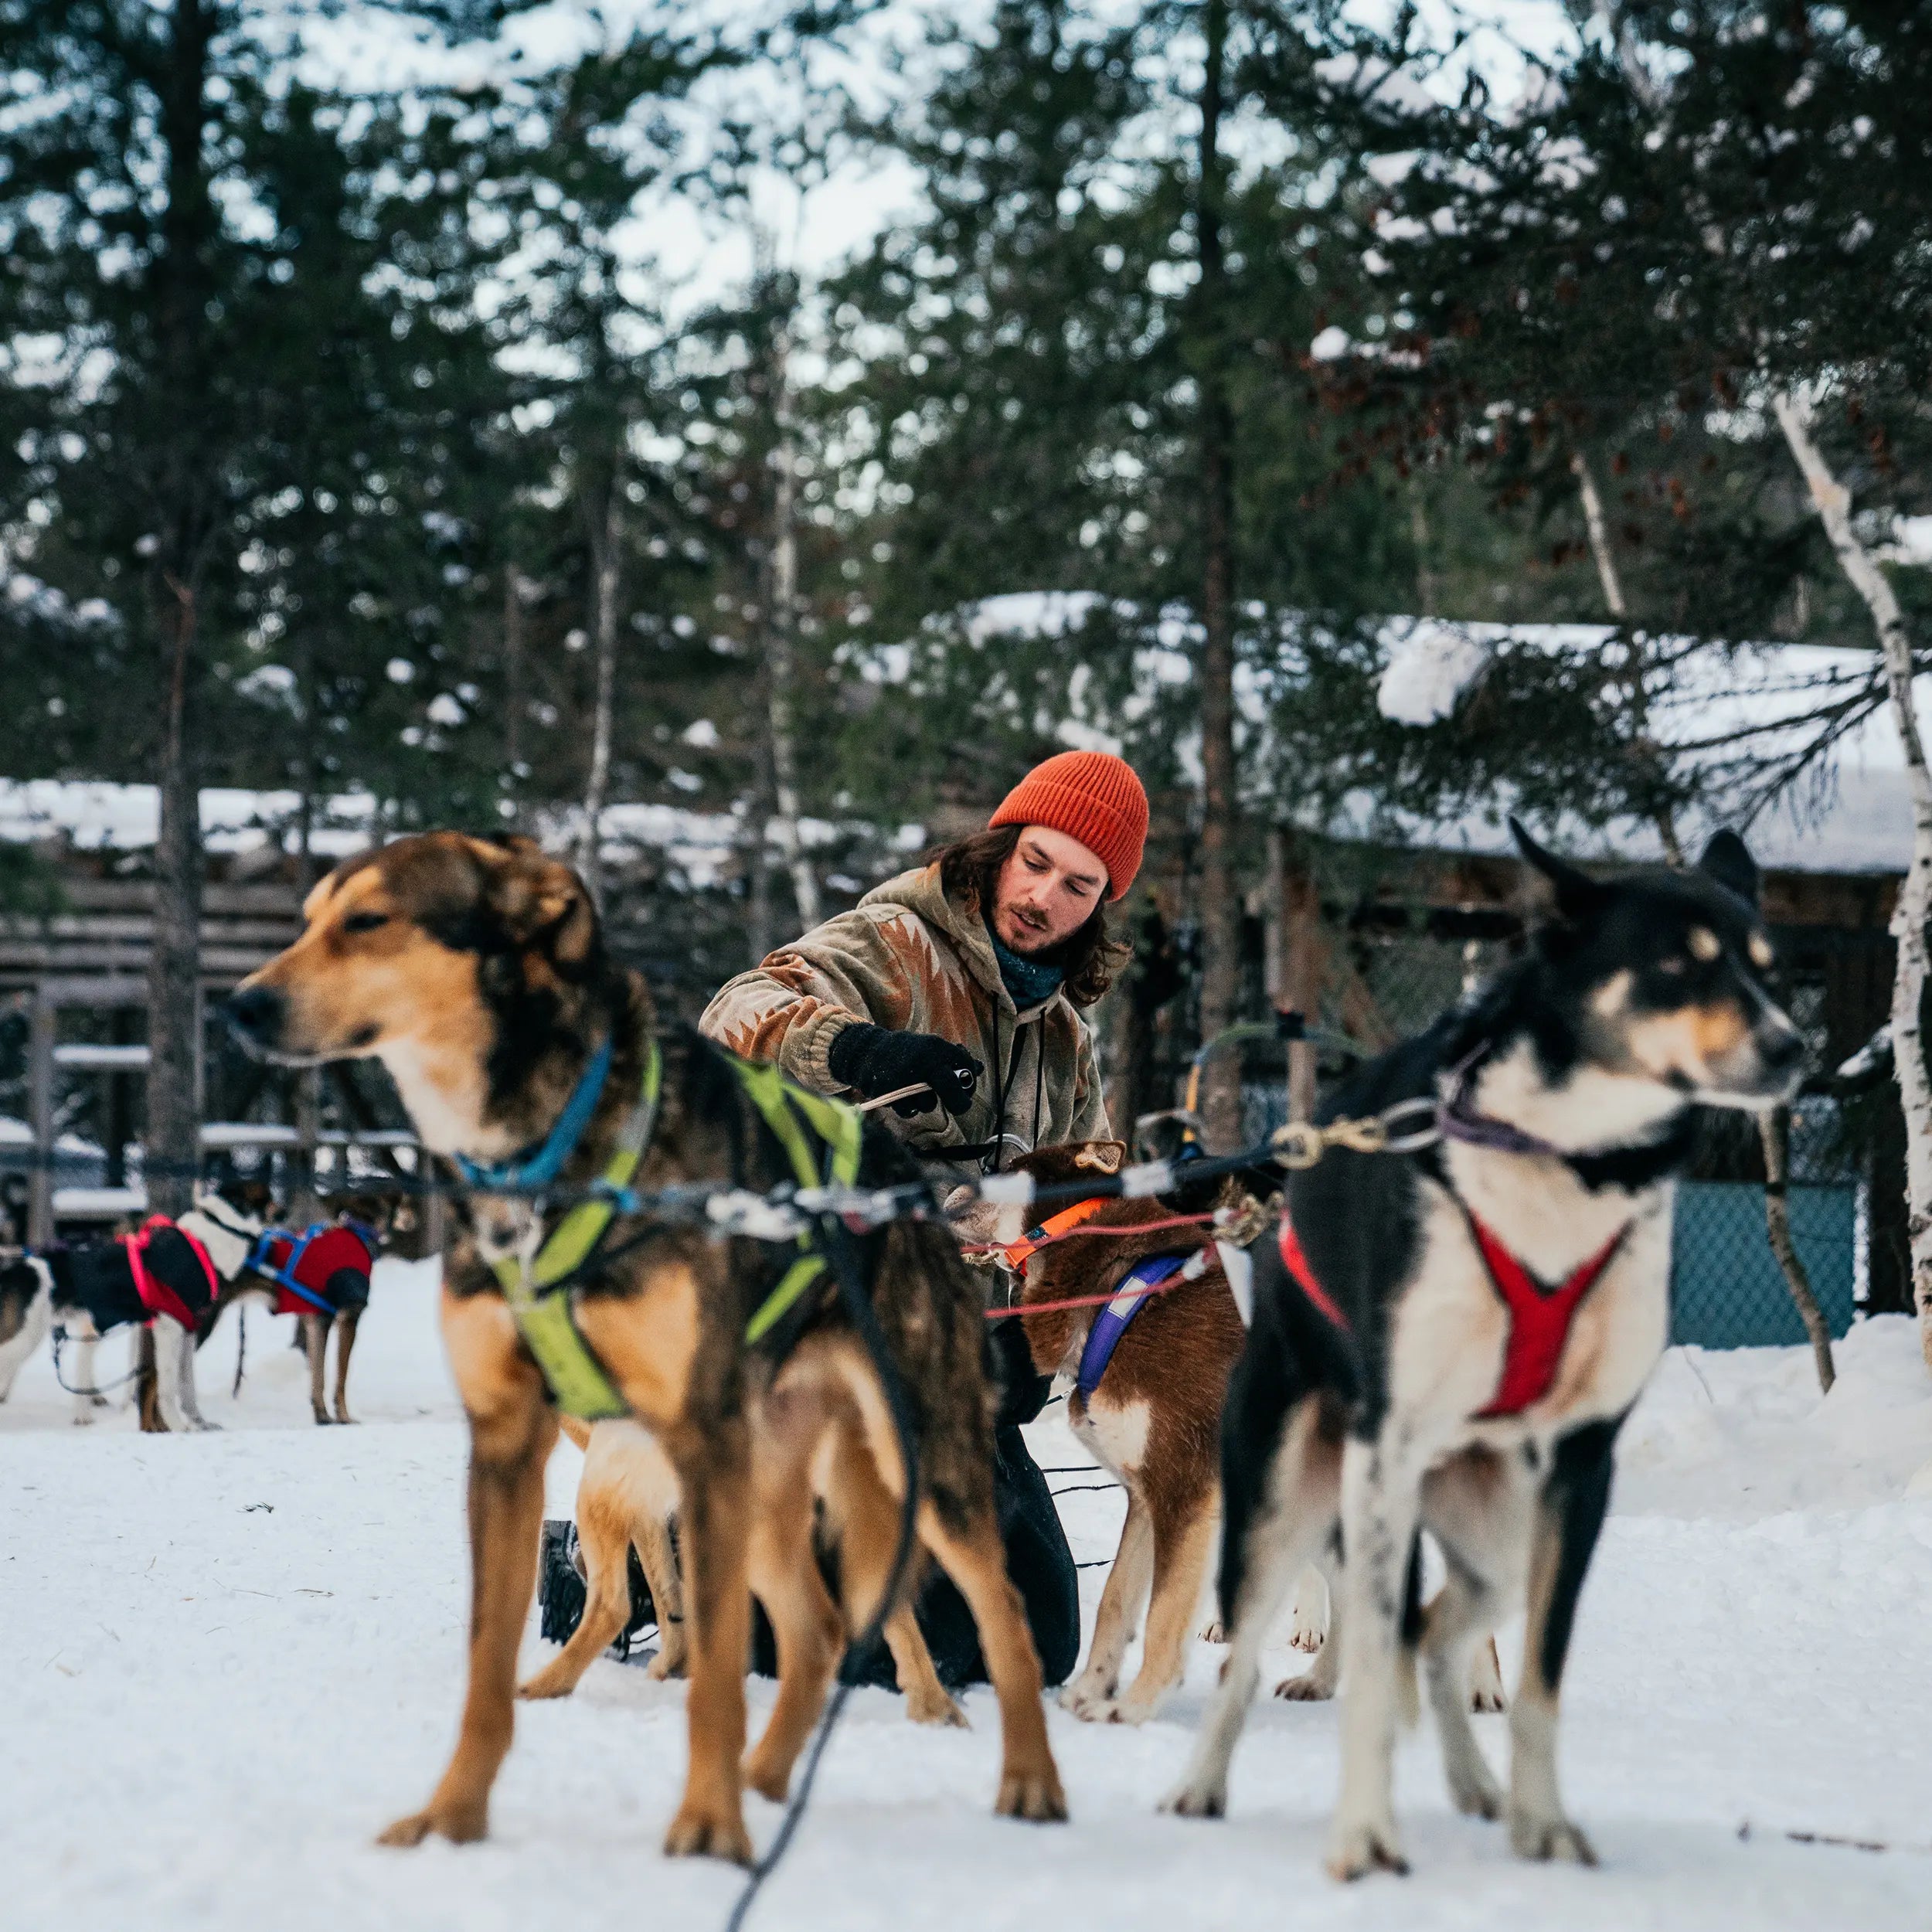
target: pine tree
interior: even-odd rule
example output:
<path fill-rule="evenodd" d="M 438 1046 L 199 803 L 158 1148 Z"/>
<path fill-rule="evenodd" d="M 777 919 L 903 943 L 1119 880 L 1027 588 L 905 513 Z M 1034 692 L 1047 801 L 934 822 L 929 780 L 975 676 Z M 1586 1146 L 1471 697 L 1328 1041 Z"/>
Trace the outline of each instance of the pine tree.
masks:
<path fill-rule="evenodd" d="M 1235 1017 L 1242 872 L 1259 871 L 1258 841 L 1243 845 L 1243 808 L 1277 808 L 1235 704 L 1239 665 L 1264 689 L 1281 675 L 1289 618 L 1340 623 L 1409 600 L 1410 521 L 1377 490 L 1335 485 L 1302 360 L 1318 328 L 1310 257 L 1320 252 L 1327 156 L 1301 129 L 1263 124 L 1264 56 L 1284 30 L 1274 9 L 1226 0 L 1104 15 L 1055 0 L 1004 0 L 984 32 L 941 32 L 942 80 L 916 113 L 895 119 L 891 140 L 918 169 L 930 213 L 883 243 L 836 291 L 850 318 L 891 332 L 851 397 L 852 469 L 878 464 L 890 558 L 870 579 L 869 635 L 898 650 L 870 662 L 906 670 L 933 728 L 895 733 L 886 767 L 899 794 L 981 797 L 1047 749 L 1070 716 L 1117 734 L 1157 790 L 1176 797 L 1199 760 L 1199 838 L 1191 842 L 1203 1035 Z M 947 615 L 1000 592 L 1075 593 L 1056 634 L 1002 646 L 968 640 Z M 1231 1087 L 1213 1088 L 1217 1135 L 1232 1138 Z"/>

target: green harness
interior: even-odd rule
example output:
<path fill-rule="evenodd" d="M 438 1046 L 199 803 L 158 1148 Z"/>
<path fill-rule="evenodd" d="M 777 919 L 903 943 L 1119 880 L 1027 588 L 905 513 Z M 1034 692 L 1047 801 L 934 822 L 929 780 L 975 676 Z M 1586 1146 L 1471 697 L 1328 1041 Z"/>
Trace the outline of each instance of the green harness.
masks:
<path fill-rule="evenodd" d="M 626 1417 L 631 1411 L 576 1326 L 570 1304 L 568 1283 L 583 1267 L 619 1209 L 621 1194 L 633 1180 L 655 1129 L 662 1083 L 662 1055 L 655 1036 L 648 1043 L 639 1100 L 624 1121 L 616 1149 L 596 1184 L 598 1192 L 568 1211 L 527 1267 L 519 1254 L 500 1256 L 492 1265 L 518 1328 L 560 1410 L 579 1420 L 594 1421 Z"/>
<path fill-rule="evenodd" d="M 568 1211 L 527 1267 L 519 1255 L 500 1256 L 492 1265 L 520 1334 L 562 1411 L 585 1422 L 624 1417 L 631 1412 L 575 1324 L 568 1291 L 618 1212 L 655 1131 L 662 1084 L 662 1055 L 655 1038 L 648 1043 L 639 1100 L 626 1119 L 614 1153 L 596 1183 L 594 1195 Z M 855 1107 L 809 1092 L 787 1080 L 774 1068 L 723 1055 L 743 1090 L 784 1150 L 799 1187 L 855 1185 L 859 1171 L 864 1119 Z M 798 1236 L 798 1253 L 750 1318 L 745 1333 L 748 1344 L 762 1341 L 823 1274 L 828 1264 L 810 1230 Z"/>
<path fill-rule="evenodd" d="M 774 1066 L 733 1059 L 729 1061 L 741 1086 L 784 1150 L 801 1188 L 822 1184 L 853 1186 L 859 1178 L 864 1118 L 853 1105 L 816 1094 L 786 1080 Z M 828 1264 L 809 1230 L 798 1236 L 799 1253 L 747 1325 L 746 1340 L 754 1345 L 764 1338 L 825 1271 Z M 822 1175 L 813 1145 L 815 1138 L 825 1150 Z"/>

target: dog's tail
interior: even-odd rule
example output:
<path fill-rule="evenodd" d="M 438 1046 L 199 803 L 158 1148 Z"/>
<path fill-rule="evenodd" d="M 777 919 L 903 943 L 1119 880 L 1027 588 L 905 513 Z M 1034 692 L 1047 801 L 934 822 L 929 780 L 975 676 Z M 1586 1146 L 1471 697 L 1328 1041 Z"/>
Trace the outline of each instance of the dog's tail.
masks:
<path fill-rule="evenodd" d="M 38 1347 L 51 1326 L 53 1277 L 50 1266 L 40 1257 L 27 1254 L 0 1270 L 0 1402 L 7 1398 L 21 1366 Z"/>

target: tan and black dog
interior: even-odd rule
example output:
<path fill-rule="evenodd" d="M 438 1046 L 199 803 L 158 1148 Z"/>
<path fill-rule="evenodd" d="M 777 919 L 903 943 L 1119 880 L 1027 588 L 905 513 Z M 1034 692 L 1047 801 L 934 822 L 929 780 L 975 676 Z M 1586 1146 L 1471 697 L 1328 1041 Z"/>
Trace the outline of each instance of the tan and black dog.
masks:
<path fill-rule="evenodd" d="M 1223 1427 L 1223 1533 L 1219 1590 L 1230 1655 L 1172 1809 L 1207 1817 L 1225 1811 L 1229 1770 L 1274 1612 L 1298 1570 L 1340 1529 L 1345 1552 L 1342 1782 L 1327 1862 L 1338 1879 L 1404 1866 L 1392 1810 L 1393 1755 L 1418 1527 L 1430 1529 L 1446 1553 L 1447 1581 L 1418 1632 L 1451 1797 L 1465 1813 L 1507 1819 L 1512 1846 L 1526 1858 L 1594 1862 L 1593 1849 L 1562 1805 L 1556 1767 L 1560 1689 L 1577 1603 L 1609 1501 L 1617 1434 L 1668 1340 L 1672 1187 L 1692 1151 L 1698 1107 L 1766 1109 L 1789 1097 L 1803 1070 L 1804 1043 L 1770 992 L 1774 951 L 1758 910 L 1758 872 L 1741 840 L 1719 832 L 1695 870 L 1599 882 L 1545 852 L 1516 826 L 1520 850 L 1551 886 L 1553 903 L 1523 957 L 1431 1027 L 1361 1070 L 1329 1098 L 1320 1118 L 1372 1117 L 1417 1106 L 1433 1114 L 1440 1139 L 1397 1155 L 1334 1150 L 1291 1182 L 1278 1239 L 1256 1244 L 1253 1327 L 1230 1383 Z M 1520 1605 L 1527 1609 L 1523 1671 L 1511 1706 L 1512 1757 L 1505 1792 L 1475 1742 L 1464 1692 L 1471 1650 L 1485 1628 Z"/>
<path fill-rule="evenodd" d="M 829 1429 L 852 1417 L 886 1499 L 904 1487 L 896 1433 L 876 1372 L 844 1318 L 825 1313 L 779 1364 L 744 1338 L 785 1253 L 766 1243 L 709 1239 L 700 1227 L 619 1219 L 605 1263 L 594 1257 L 571 1290 L 576 1326 L 624 1400 L 662 1445 L 679 1481 L 688 1623 L 689 1767 L 666 1850 L 748 1860 L 742 1782 L 782 1791 L 835 1668 L 845 1628 L 812 1559 L 811 1469 Z M 582 1189 L 600 1174 L 638 1097 L 655 1013 L 641 977 L 612 963 L 582 882 L 526 839 L 485 840 L 446 832 L 404 838 L 336 869 L 309 896 L 301 938 L 236 991 L 230 1018 L 255 1051 L 297 1063 L 372 1055 L 384 1063 L 425 1143 L 436 1154 L 499 1162 L 550 1134 L 607 1039 L 614 1049 L 607 1080 L 556 1185 Z M 492 1258 L 534 1253 L 546 1230 L 536 1204 L 502 1194 L 471 1196 L 461 1207 L 446 1260 L 442 1328 L 471 1432 L 469 1500 L 474 1573 L 468 1689 L 455 1753 L 427 1805 L 384 1834 L 391 1844 L 484 1835 L 491 1784 L 511 1741 L 517 1653 L 535 1583 L 545 1462 L 558 1428 L 545 1383 L 500 1291 Z M 1031 1819 L 1063 1818 L 1065 1801 L 1046 1736 L 1038 1658 L 1005 1564 L 993 1504 L 990 1390 L 983 1364 L 983 1304 L 975 1279 L 942 1227 L 902 1220 L 859 1240 L 876 1318 L 919 1419 L 918 1537 L 957 1583 L 976 1619 L 1002 1718 L 998 1812 Z M 784 1154 L 721 1052 L 689 1034 L 667 1044 L 662 1106 L 637 1185 L 735 1182 L 764 1191 L 793 1177 Z M 780 1696 L 748 1767 L 743 1680 L 753 1589 L 771 1617 L 781 1656 Z M 862 1180 L 909 1179 L 906 1158 L 883 1128 L 867 1130 Z M 889 1509 L 861 1546 L 892 1549 L 896 1526 Z"/>

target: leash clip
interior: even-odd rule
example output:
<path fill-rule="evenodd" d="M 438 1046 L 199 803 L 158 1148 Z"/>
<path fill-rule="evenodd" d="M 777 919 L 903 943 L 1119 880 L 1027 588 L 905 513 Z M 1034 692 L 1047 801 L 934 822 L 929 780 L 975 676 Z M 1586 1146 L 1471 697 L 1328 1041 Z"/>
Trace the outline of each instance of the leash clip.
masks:
<path fill-rule="evenodd" d="M 1443 1138 L 1438 1101 L 1430 1097 L 1417 1097 L 1389 1107 L 1380 1117 L 1386 1136 L 1383 1151 L 1393 1153 L 1410 1153 L 1438 1143 Z M 1421 1123 L 1416 1127 L 1403 1128 L 1401 1124 L 1411 1118 Z"/>

